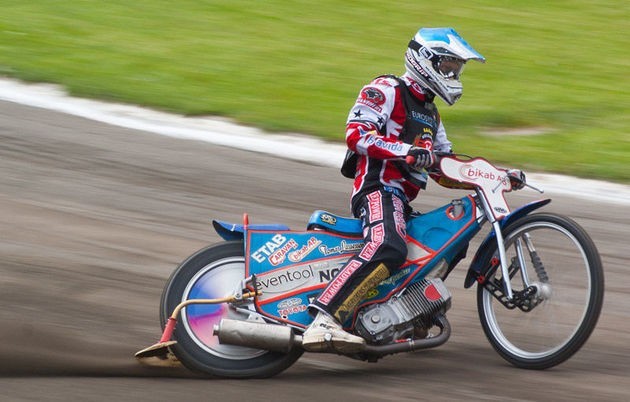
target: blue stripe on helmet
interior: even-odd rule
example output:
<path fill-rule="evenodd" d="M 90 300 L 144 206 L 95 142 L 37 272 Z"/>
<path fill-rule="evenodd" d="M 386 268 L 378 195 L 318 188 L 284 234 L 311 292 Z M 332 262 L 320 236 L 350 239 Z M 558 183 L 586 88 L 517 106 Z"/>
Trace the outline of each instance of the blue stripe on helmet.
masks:
<path fill-rule="evenodd" d="M 478 58 L 485 61 L 485 57 L 483 56 L 473 48 L 452 28 L 423 28 L 418 31 L 418 34 L 426 41 L 440 41 L 450 45 L 451 41 L 451 37 L 455 38 L 458 42 L 472 53 Z"/>

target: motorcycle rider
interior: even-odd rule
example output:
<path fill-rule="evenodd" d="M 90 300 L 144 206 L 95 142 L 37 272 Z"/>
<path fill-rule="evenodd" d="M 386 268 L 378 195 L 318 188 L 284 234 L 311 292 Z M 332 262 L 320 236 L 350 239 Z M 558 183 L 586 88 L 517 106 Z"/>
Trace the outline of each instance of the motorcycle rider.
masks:
<path fill-rule="evenodd" d="M 342 325 L 369 291 L 399 268 L 405 261 L 407 253 L 406 239 L 406 218 L 411 211 L 409 204 L 426 184 L 426 169 L 435 163 L 434 151 L 451 152 L 451 143 L 448 139 L 434 101 L 436 95 L 449 105 L 453 105 L 462 95 L 461 72 L 467 60 L 475 60 L 485 62 L 485 58 L 475 50 L 452 28 L 421 28 L 409 43 L 405 56 L 406 71 L 401 77 L 380 76 L 362 88 L 356 101 L 349 114 L 346 129 L 346 140 L 349 151 L 341 171 L 345 176 L 355 178 L 351 201 L 353 215 L 362 220 L 364 243 L 363 249 L 349 260 L 313 303 L 308 306 L 312 312 L 317 314 L 313 322 L 303 334 L 303 347 L 308 351 L 324 351 L 333 350 L 343 353 L 353 353 L 363 349 L 365 339 L 343 331 Z M 410 166 L 405 161 L 408 155 L 416 159 Z"/>

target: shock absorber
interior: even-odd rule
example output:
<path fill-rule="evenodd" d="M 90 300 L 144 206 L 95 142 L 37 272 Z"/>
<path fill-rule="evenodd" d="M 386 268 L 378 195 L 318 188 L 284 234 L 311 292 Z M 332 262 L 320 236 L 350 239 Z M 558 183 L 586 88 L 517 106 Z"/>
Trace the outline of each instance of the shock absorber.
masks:
<path fill-rule="evenodd" d="M 530 257 L 532 262 L 539 281 L 543 283 L 548 283 L 549 279 L 541 259 L 536 251 L 534 246 L 531 240 L 529 233 L 525 233 L 524 236 L 525 241 L 530 254 Z"/>

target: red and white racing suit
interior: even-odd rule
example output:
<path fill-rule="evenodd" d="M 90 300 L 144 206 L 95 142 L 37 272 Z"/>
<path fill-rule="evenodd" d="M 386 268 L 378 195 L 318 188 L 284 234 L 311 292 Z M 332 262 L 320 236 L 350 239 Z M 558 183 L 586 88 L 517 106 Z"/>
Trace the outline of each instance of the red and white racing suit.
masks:
<path fill-rule="evenodd" d="M 426 173 L 409 170 L 404 160 L 411 146 L 419 146 L 429 150 L 449 152 L 451 148 L 431 94 L 405 75 L 399 78 L 392 76 L 380 76 L 362 88 L 356 102 L 349 112 L 346 129 L 347 147 L 358 155 L 352 195 L 352 210 L 355 217 L 362 219 L 364 240 L 364 248 L 349 260 L 325 289 L 310 306 L 328 313 L 343 324 L 371 288 L 389 276 L 405 262 L 407 252 L 406 241 L 406 216 L 411 210 L 408 204 L 426 184 Z"/>
<path fill-rule="evenodd" d="M 369 85 L 363 87 L 355 104 L 349 113 L 346 130 L 347 147 L 359 155 L 354 185 L 353 196 L 365 189 L 379 185 L 388 186 L 402 190 L 409 201 L 415 199 L 421 187 L 404 178 L 402 172 L 396 164 L 406 156 L 411 146 L 419 146 L 433 151 L 450 152 L 452 143 L 448 141 L 444 127 L 437 111 L 434 116 L 422 111 L 410 111 L 419 115 L 410 118 L 423 120 L 421 129 L 432 132 L 414 133 L 413 142 L 405 142 L 400 136 L 407 117 L 400 84 L 393 76 L 376 77 Z M 404 75 L 400 78 L 407 86 L 409 93 L 421 101 L 428 101 L 433 106 L 433 94 L 428 94 L 414 81 Z"/>

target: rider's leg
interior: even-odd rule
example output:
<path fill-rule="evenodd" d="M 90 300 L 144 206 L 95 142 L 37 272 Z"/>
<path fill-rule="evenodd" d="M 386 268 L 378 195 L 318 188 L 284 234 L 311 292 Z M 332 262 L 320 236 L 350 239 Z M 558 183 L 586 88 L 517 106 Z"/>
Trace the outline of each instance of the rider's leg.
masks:
<path fill-rule="evenodd" d="M 375 287 L 386 278 L 405 261 L 406 254 L 404 208 L 404 203 L 390 192 L 376 191 L 365 195 L 360 202 L 358 210 L 363 221 L 365 243 L 363 249 L 355 256 L 348 261 L 326 288 L 311 305 L 311 309 L 317 311 L 316 318 L 303 334 L 303 347 L 310 351 L 319 351 L 333 348 L 343 353 L 351 353 L 361 350 L 365 342 L 363 338 L 346 333 L 340 324 L 351 316 L 358 305 L 365 297 L 369 290 Z"/>

